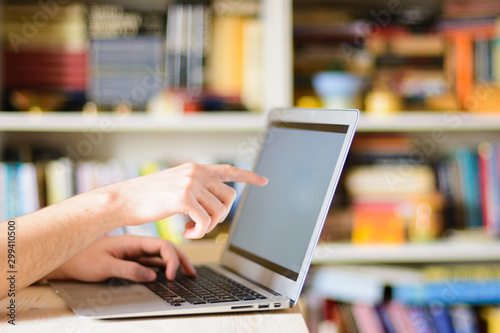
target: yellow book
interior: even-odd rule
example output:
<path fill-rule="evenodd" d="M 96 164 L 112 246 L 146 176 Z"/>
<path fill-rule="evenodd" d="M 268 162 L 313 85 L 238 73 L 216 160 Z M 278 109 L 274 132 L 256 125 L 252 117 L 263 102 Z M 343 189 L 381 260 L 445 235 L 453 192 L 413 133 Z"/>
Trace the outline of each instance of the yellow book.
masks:
<path fill-rule="evenodd" d="M 423 276 L 425 280 L 436 281 L 440 280 L 453 281 L 483 280 L 500 280 L 500 265 L 494 264 L 489 264 L 487 265 L 446 265 L 430 266 L 425 268 Z"/>
<path fill-rule="evenodd" d="M 262 54 L 262 22 L 256 18 L 245 18 L 243 24 L 243 29 L 242 33 L 243 37 L 242 64 L 243 77 L 242 88 L 242 102 L 249 110 L 256 111 L 262 111 L 263 105 L 262 97 L 263 95 L 263 76 L 262 69 L 263 65 Z"/>
<path fill-rule="evenodd" d="M 500 332 L 500 308 L 491 306 L 486 307 L 480 308 L 479 315 L 485 322 L 486 324 L 486 332 L 489 333 L 495 333 Z"/>
<path fill-rule="evenodd" d="M 209 73 L 208 77 L 211 90 L 220 95 L 232 97 L 241 95 L 243 84 L 243 25 L 244 19 L 240 16 L 219 16 L 214 18 L 213 23 L 213 37 L 212 48 L 208 59 Z"/>

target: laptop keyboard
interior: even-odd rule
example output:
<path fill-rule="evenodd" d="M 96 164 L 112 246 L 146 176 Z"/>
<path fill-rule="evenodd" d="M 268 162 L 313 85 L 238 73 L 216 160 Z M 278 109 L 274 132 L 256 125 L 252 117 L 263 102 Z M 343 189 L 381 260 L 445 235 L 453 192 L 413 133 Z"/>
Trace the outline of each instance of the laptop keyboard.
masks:
<path fill-rule="evenodd" d="M 265 299 L 266 297 L 239 283 L 225 276 L 220 274 L 205 266 L 196 266 L 197 275 L 194 277 L 188 277 L 181 272 L 177 272 L 175 280 L 171 281 L 166 278 L 163 272 L 157 271 L 157 277 L 156 281 L 149 283 L 145 283 L 146 286 L 172 306 L 180 306 L 184 304 L 191 304 L 195 305 L 211 303 L 209 304 L 238 301 L 244 301 L 260 299 Z"/>

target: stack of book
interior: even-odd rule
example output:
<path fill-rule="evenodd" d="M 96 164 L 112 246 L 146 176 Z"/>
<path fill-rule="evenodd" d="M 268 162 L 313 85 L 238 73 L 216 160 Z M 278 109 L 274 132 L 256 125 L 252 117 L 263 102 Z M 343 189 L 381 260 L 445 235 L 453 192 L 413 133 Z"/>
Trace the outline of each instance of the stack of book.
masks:
<path fill-rule="evenodd" d="M 378 30 L 366 38 L 366 49 L 374 57 L 377 70 L 374 79 L 372 90 L 387 89 L 397 94 L 402 100 L 405 109 L 416 109 L 420 110 L 426 107 L 426 101 L 432 97 L 445 94 L 448 88 L 443 68 L 443 62 L 445 46 L 445 40 L 440 34 L 427 32 L 415 32 L 404 26 L 398 26 Z"/>
<path fill-rule="evenodd" d="M 496 265 L 452 265 L 426 266 L 420 269 L 398 266 L 347 266 L 320 267 L 311 273 L 309 294 L 318 296 L 323 305 L 322 312 L 319 321 L 326 321 L 341 331 L 354 332 L 494 332 L 499 322 L 500 286 L 500 267 Z M 317 323 L 309 323 L 313 327 L 322 327 Z"/>
<path fill-rule="evenodd" d="M 357 137 L 353 144 L 349 162 L 351 166 L 345 173 L 345 186 L 352 204 L 352 227 L 351 240 L 353 244 L 400 243 L 407 241 L 426 241 L 434 239 L 439 236 L 442 230 L 441 215 L 442 197 L 437 191 L 434 171 L 430 164 L 426 155 L 420 151 L 411 139 L 401 136 L 385 136 L 377 136 Z"/>
<path fill-rule="evenodd" d="M 89 35 L 91 42 L 91 78 L 89 90 L 89 99 L 95 103 L 102 109 L 112 110 L 121 106 L 134 110 L 144 110 L 149 100 L 164 88 L 166 12 L 146 12 L 128 11 L 118 5 L 110 5 L 92 4 L 89 8 Z"/>
<path fill-rule="evenodd" d="M 500 80 L 500 43 L 499 24 L 500 6 L 498 2 L 493 0 L 482 1 L 480 2 L 467 0 L 465 1 L 446 1 L 443 10 L 443 18 L 437 23 L 437 28 L 447 39 L 449 46 L 446 53 L 446 72 L 461 107 L 466 110 L 473 111 L 487 111 L 498 112 L 500 105 L 496 98 L 498 94 L 498 84 Z"/>
<path fill-rule="evenodd" d="M 5 6 L 4 20 L 4 71 L 5 79 L 4 88 L 8 91 L 6 95 L 12 108 L 26 110 L 33 108 L 54 110 L 63 105 L 73 94 L 82 99 L 87 87 L 88 51 L 86 25 L 86 8 L 81 4 L 60 5 L 10 4 Z M 43 101 L 51 98 L 52 102 Z"/>

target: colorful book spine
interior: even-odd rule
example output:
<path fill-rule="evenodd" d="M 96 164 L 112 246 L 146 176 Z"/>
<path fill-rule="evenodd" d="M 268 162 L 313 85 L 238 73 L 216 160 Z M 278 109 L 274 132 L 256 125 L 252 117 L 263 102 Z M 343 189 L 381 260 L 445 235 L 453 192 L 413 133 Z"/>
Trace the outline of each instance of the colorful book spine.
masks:
<path fill-rule="evenodd" d="M 483 304 L 491 304 L 500 303 L 500 280 L 494 281 L 452 281 L 426 282 L 421 284 L 409 285 L 403 285 L 393 286 L 392 291 L 392 298 L 405 304 L 422 305 L 429 305 L 437 303 L 446 305 L 459 304 L 470 304 L 474 305 Z"/>
<path fill-rule="evenodd" d="M 454 330 L 449 313 L 447 310 L 447 308 L 441 305 L 433 305 L 428 308 L 435 327 L 437 333 L 454 333 Z"/>

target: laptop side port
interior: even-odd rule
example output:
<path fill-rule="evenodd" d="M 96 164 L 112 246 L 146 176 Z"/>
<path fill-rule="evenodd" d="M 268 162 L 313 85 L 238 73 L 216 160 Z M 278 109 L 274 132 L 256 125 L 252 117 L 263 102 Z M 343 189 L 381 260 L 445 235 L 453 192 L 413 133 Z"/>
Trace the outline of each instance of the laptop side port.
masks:
<path fill-rule="evenodd" d="M 281 303 L 274 303 L 274 307 L 277 308 L 281 306 Z"/>
<path fill-rule="evenodd" d="M 259 307 L 257 308 L 262 309 L 268 308 L 271 306 L 268 304 L 261 304 L 257 306 Z"/>

